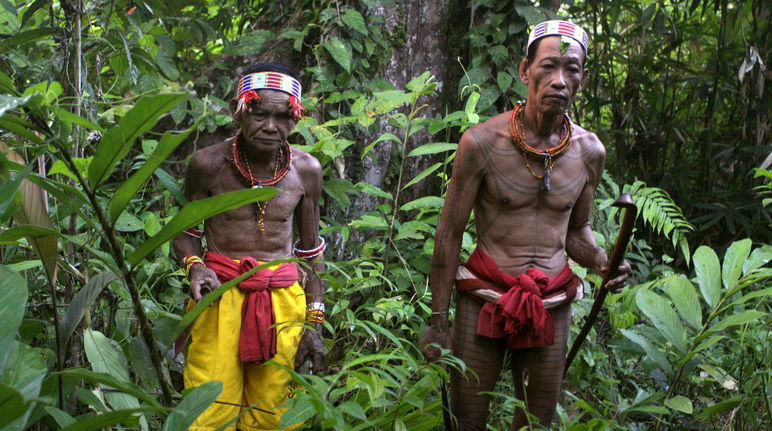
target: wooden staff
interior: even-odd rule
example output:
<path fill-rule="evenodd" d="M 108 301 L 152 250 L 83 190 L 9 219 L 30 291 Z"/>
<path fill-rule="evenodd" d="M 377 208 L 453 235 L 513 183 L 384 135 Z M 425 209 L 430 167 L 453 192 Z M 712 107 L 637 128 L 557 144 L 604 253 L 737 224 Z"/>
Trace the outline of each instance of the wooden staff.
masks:
<path fill-rule="evenodd" d="M 622 225 L 610 260 L 608 266 L 608 270 L 603 279 L 596 299 L 587 317 L 568 354 L 565 364 L 563 377 L 565 377 L 570 366 L 580 347 L 594 324 L 603 305 L 608 292 L 606 286 L 609 281 L 614 279 L 617 275 L 619 266 L 622 263 L 627 246 L 631 237 L 635 219 L 637 214 L 637 208 L 629 193 L 624 193 L 611 205 L 626 209 Z"/>

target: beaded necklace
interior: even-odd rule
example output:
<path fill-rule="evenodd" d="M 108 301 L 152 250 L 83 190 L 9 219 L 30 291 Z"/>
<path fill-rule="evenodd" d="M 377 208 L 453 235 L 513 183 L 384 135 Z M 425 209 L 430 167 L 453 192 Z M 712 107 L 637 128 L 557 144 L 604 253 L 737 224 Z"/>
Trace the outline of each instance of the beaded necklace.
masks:
<path fill-rule="evenodd" d="M 556 146 L 541 151 L 532 147 L 527 144 L 524 124 L 524 115 L 525 101 L 517 103 L 512 112 L 509 124 L 510 135 L 513 143 L 523 156 L 526 166 L 533 177 L 537 179 L 542 180 L 541 185 L 544 190 L 549 192 L 551 188 L 551 183 L 550 179 L 552 169 L 557 158 L 566 152 L 571 145 L 572 125 L 570 118 L 568 114 L 564 114 L 560 135 L 560 143 Z M 529 162 L 528 155 L 544 159 L 544 175 L 536 175 L 532 169 Z"/>
<path fill-rule="evenodd" d="M 238 142 L 241 132 L 239 132 L 234 140 L 232 147 L 232 154 L 233 166 L 240 175 L 243 182 L 248 186 L 252 188 L 260 188 L 264 186 L 273 186 L 282 180 L 290 170 L 291 166 L 291 150 L 287 142 L 280 146 L 276 154 L 273 176 L 269 179 L 263 180 L 255 178 L 252 174 L 251 167 L 247 158 L 242 149 L 238 149 Z M 256 212 L 258 220 L 258 225 L 261 232 L 265 232 L 264 223 L 264 218 L 268 201 L 258 201 Z M 238 154 L 241 154 L 246 164 L 246 169 L 242 164 Z"/>

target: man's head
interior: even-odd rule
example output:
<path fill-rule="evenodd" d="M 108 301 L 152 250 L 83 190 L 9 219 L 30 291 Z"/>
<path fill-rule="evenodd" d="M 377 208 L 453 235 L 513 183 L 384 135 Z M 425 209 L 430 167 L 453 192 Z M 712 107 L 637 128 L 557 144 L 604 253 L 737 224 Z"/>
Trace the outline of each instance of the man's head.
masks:
<path fill-rule="evenodd" d="M 538 109 L 546 114 L 558 115 L 565 112 L 573 101 L 578 91 L 582 89 L 589 72 L 584 66 L 586 58 L 587 42 L 586 32 L 573 24 L 563 21 L 548 21 L 535 26 L 530 35 L 527 50 L 527 55 L 520 63 L 520 79 L 529 87 L 528 98 L 529 104 L 533 103 Z"/>
<path fill-rule="evenodd" d="M 305 109 L 300 102 L 302 88 L 297 74 L 285 67 L 274 63 L 260 63 L 248 67 L 242 74 L 236 86 L 236 93 L 230 104 L 234 122 L 241 130 L 243 139 L 259 146 L 275 146 L 284 142 L 297 121 L 302 117 Z"/>

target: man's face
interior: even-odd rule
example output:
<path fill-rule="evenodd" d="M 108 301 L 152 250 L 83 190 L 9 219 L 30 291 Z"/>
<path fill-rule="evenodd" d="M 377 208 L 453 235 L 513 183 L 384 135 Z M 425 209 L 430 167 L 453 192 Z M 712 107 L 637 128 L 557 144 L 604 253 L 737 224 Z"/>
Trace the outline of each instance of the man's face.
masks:
<path fill-rule="evenodd" d="M 295 124 L 290 115 L 288 101 L 289 95 L 282 91 L 266 89 L 257 91 L 261 103 L 255 103 L 243 112 L 234 115 L 234 123 L 241 128 L 242 138 L 246 144 L 262 150 L 270 150 L 276 148 L 285 141 Z M 231 111 L 235 111 L 236 102 L 231 101 Z"/>
<path fill-rule="evenodd" d="M 541 40 L 532 64 L 525 59 L 520 63 L 520 79 L 528 86 L 528 104 L 534 103 L 540 112 L 545 114 L 558 115 L 565 113 L 577 94 L 583 86 L 589 71 L 583 67 L 585 55 L 581 46 L 578 42 L 570 38 L 562 38 L 558 36 L 548 36 Z"/>

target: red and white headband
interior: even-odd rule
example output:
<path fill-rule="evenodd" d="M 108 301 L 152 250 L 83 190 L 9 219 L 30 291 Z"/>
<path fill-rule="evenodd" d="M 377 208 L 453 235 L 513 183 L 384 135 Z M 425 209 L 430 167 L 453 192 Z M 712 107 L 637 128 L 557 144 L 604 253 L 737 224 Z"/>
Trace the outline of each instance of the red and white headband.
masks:
<path fill-rule="evenodd" d="M 546 21 L 536 25 L 532 30 L 529 35 L 526 51 L 527 52 L 533 42 L 543 37 L 555 35 L 567 37 L 571 38 L 579 42 L 586 54 L 589 40 L 587 33 L 580 27 L 567 21 L 557 20 Z"/>
<path fill-rule="evenodd" d="M 259 97 L 256 90 L 265 89 L 269 89 L 282 91 L 289 94 L 289 108 L 292 112 L 293 119 L 297 122 L 303 115 L 307 111 L 300 102 L 302 93 L 302 86 L 298 80 L 288 75 L 277 72 L 259 72 L 245 75 L 240 78 L 237 88 L 237 101 L 238 99 L 237 113 L 244 112 L 254 100 L 259 103 Z"/>

